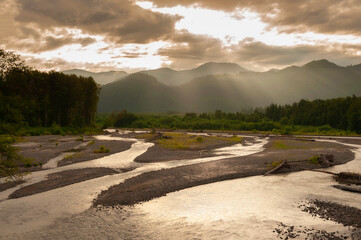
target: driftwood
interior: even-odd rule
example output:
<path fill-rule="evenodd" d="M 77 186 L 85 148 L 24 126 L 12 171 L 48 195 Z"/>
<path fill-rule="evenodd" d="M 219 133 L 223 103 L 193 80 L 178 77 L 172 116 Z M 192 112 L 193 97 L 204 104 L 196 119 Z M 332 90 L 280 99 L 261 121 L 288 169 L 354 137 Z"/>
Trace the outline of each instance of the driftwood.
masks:
<path fill-rule="evenodd" d="M 281 168 L 281 167 L 285 165 L 286 161 L 287 160 L 283 160 L 278 166 L 270 170 L 263 175 L 266 176 L 276 171 Z"/>
<path fill-rule="evenodd" d="M 320 156 L 319 163 L 325 165 L 329 166 L 327 167 L 334 166 L 334 155 L 332 154 L 321 154 Z"/>
<path fill-rule="evenodd" d="M 352 186 L 340 185 L 333 185 L 333 187 L 341 190 L 348 191 L 352 192 L 361 193 L 361 188 L 356 186 Z"/>
<path fill-rule="evenodd" d="M 301 167 L 301 169 L 311 171 L 324 173 L 328 174 L 337 175 L 339 174 L 328 171 L 315 169 L 310 169 Z"/>

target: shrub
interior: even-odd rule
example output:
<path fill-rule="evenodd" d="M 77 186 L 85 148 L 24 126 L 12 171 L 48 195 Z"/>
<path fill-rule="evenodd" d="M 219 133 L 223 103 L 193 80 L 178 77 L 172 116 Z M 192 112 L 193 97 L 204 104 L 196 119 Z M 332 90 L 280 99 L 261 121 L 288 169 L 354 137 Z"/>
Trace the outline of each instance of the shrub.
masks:
<path fill-rule="evenodd" d="M 100 146 L 98 150 L 94 150 L 94 153 L 107 153 L 111 150 L 108 149 L 104 146 Z"/>
<path fill-rule="evenodd" d="M 308 161 L 309 163 L 314 164 L 318 164 L 320 159 L 320 156 L 314 155 L 316 156 L 312 156 Z"/>
<path fill-rule="evenodd" d="M 199 142 L 203 142 L 205 140 L 201 137 L 197 137 L 196 140 Z"/>

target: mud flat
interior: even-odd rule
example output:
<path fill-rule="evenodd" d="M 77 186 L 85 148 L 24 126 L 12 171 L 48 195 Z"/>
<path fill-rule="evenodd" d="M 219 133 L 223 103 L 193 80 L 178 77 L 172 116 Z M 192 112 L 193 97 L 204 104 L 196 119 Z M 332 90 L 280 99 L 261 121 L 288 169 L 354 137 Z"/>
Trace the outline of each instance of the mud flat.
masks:
<path fill-rule="evenodd" d="M 69 170 L 55 173 L 53 173 L 48 175 L 48 179 L 23 187 L 17 190 L 10 195 L 9 198 L 18 198 L 39 193 L 66 186 L 72 184 L 108 175 L 116 174 L 120 172 L 118 171 L 107 168 L 86 168 L 82 169 Z M 128 171 L 127 169 L 122 172 Z"/>

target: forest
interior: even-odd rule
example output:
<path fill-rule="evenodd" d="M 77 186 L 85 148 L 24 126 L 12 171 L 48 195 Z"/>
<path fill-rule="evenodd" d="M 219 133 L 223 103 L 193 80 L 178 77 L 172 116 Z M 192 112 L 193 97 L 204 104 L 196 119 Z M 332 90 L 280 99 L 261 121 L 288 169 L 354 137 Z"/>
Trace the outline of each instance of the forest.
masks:
<path fill-rule="evenodd" d="M 97 104 L 100 92 L 100 88 L 91 77 L 86 78 L 73 75 L 66 75 L 55 71 L 43 72 L 31 69 L 25 65 L 18 55 L 2 50 L 0 52 L 0 63 L 1 67 L 0 78 L 0 133 L 8 133 L 13 134 L 23 128 L 32 127 L 82 127 L 94 125 L 97 109 Z"/>
<path fill-rule="evenodd" d="M 130 113 L 125 110 L 119 113 L 105 114 L 99 114 L 97 120 L 98 124 L 103 126 L 103 128 L 109 127 L 132 128 L 156 128 L 179 129 L 202 130 L 224 130 L 259 131 L 270 132 L 278 134 L 302 134 L 306 133 L 315 134 L 332 134 L 339 135 L 361 133 L 361 97 L 352 96 L 352 97 L 332 99 L 328 100 L 313 100 L 315 101 L 302 100 L 291 105 L 280 105 L 272 104 L 264 108 L 259 108 L 246 112 L 227 113 L 220 110 L 211 113 L 161 114 L 140 114 Z"/>

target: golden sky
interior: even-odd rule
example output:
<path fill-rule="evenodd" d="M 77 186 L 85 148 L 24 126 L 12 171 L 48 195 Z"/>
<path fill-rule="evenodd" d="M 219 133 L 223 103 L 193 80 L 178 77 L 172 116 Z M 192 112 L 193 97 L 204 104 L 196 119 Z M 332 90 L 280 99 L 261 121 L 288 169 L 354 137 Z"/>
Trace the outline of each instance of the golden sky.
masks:
<path fill-rule="evenodd" d="M 300 65 L 313 60 L 326 59 L 343 66 L 361 63 L 361 0 L 325 0 L 321 1 L 309 0 L 221 0 L 171 0 L 136 1 L 126 0 L 0 0 L 0 47 L 21 54 L 28 64 L 42 70 L 62 70 L 77 68 L 93 71 L 122 70 L 132 72 L 142 69 L 152 69 L 162 67 L 170 67 L 177 70 L 192 68 L 206 62 L 233 62 L 251 70 L 262 71 L 272 68 L 281 68 L 291 65 Z"/>

